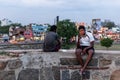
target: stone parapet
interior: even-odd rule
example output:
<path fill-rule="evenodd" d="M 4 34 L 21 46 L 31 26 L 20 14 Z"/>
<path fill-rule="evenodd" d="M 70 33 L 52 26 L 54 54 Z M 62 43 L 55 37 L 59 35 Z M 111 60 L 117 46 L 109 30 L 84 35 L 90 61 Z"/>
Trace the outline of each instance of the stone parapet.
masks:
<path fill-rule="evenodd" d="M 3 59 L 0 59 L 0 80 L 85 80 L 83 79 L 90 80 L 119 80 L 120 78 L 120 53 L 106 53 L 98 51 L 98 52 L 96 51 L 94 56 L 90 63 L 88 65 L 83 75 L 82 76 L 79 72 L 79 70 L 81 67 L 79 63 L 76 59 L 76 57 L 74 53 L 74 50 L 68 50 L 70 51 L 65 50 L 57 52 L 46 52 L 38 51 L 32 50 L 34 51 L 28 51 L 24 52 L 23 50 L 24 55 L 15 57 L 11 57 L 9 58 L 7 57 Z M 83 56 L 85 62 L 87 55 Z M 9 59 L 6 59 L 7 58 Z"/>

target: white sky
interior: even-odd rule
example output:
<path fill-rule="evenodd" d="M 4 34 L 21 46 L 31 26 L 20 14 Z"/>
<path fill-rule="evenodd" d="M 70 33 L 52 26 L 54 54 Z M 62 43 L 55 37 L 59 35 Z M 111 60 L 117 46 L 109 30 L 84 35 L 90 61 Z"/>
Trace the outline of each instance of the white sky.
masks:
<path fill-rule="evenodd" d="M 90 24 L 92 19 L 97 18 L 101 18 L 102 20 L 107 19 L 111 19 L 109 20 L 113 21 L 118 24 L 119 23 L 120 25 L 120 0 L 0 0 L 0 20 L 4 18 L 10 19 L 10 20 L 14 22 L 18 22 L 23 24 L 36 23 L 48 23 L 53 24 L 56 16 L 60 16 L 60 20 L 66 19 L 70 19 L 75 22 L 85 22 L 89 24 Z"/>

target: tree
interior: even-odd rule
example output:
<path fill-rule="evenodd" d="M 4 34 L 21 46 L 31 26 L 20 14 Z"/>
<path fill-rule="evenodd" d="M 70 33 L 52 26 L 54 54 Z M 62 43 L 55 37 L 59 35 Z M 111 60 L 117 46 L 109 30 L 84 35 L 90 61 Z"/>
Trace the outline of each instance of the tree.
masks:
<path fill-rule="evenodd" d="M 102 21 L 102 26 L 107 27 L 109 28 L 107 29 L 111 29 L 111 28 L 116 26 L 114 22 L 110 21 L 104 21 L 103 23 Z"/>
<path fill-rule="evenodd" d="M 10 26 L 14 26 L 14 27 L 18 26 L 21 27 L 22 26 L 21 23 L 14 23 L 9 25 Z"/>
<path fill-rule="evenodd" d="M 0 33 L 5 34 L 3 33 L 7 33 L 8 35 L 9 31 L 9 26 L 2 26 L 4 27 L 0 27 Z"/>
<path fill-rule="evenodd" d="M 0 22 L 0 27 L 1 25 L 1 20 Z"/>
<path fill-rule="evenodd" d="M 72 22 L 68 19 L 60 21 L 57 23 L 57 31 L 60 37 L 67 39 L 66 40 L 67 45 L 70 41 L 70 40 L 72 37 L 77 35 L 77 30 L 74 22 Z"/>

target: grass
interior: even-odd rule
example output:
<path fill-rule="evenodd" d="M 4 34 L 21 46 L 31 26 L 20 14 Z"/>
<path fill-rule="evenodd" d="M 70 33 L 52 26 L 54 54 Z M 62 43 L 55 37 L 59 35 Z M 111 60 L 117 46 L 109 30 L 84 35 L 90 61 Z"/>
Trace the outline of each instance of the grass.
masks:
<path fill-rule="evenodd" d="M 96 51 L 97 50 L 120 50 L 120 43 L 114 44 L 110 47 L 108 49 L 105 47 L 100 45 L 100 43 L 95 43 L 94 47 Z M 75 43 L 71 43 L 73 44 L 70 44 L 66 46 L 67 45 L 62 45 L 63 50 L 64 49 L 72 49 L 76 48 L 76 44 Z M 69 48 L 68 47 L 69 45 Z"/>
<path fill-rule="evenodd" d="M 120 50 L 120 44 L 113 44 L 110 48 L 109 46 L 108 50 Z M 107 50 L 107 49 L 106 47 L 102 46 L 99 44 L 95 44 L 94 48 L 97 50 Z"/>

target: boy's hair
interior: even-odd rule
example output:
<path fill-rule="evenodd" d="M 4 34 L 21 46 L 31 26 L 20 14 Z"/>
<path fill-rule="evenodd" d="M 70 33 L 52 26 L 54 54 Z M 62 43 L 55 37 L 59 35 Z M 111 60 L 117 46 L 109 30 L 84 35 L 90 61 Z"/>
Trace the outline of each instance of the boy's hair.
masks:
<path fill-rule="evenodd" d="M 54 31 L 58 28 L 57 27 L 56 25 L 52 25 L 50 28 L 50 31 Z"/>
<path fill-rule="evenodd" d="M 83 26 L 78 26 L 80 27 L 77 29 L 81 30 L 79 29 L 84 29 L 85 31 L 85 27 Z"/>

